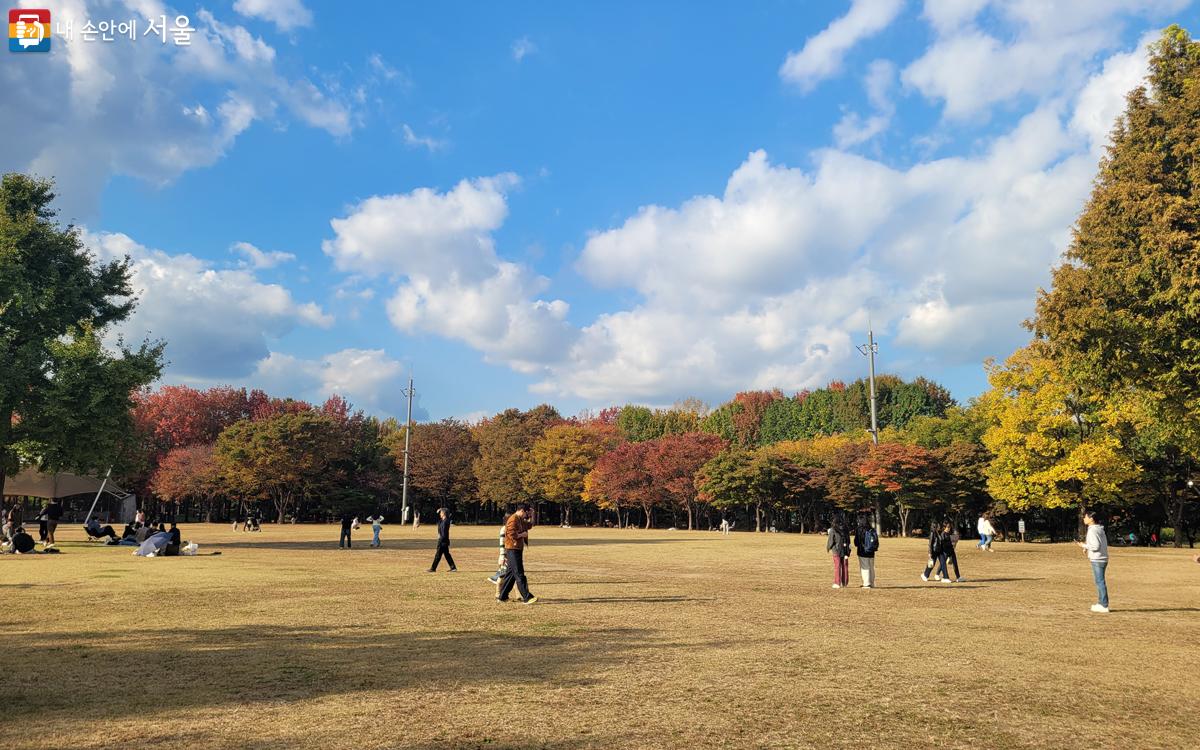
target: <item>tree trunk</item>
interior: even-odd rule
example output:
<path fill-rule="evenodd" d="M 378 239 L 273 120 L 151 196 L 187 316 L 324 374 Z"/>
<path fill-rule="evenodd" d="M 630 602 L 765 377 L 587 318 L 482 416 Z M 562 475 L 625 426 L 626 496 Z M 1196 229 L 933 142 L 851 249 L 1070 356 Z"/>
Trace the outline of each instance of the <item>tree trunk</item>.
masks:
<path fill-rule="evenodd" d="M 909 534 L 909 527 L 908 525 L 910 509 L 906 506 L 902 504 L 898 504 L 897 507 L 901 525 L 901 536 L 906 538 Z"/>
<path fill-rule="evenodd" d="M 1183 513 L 1185 500 L 1181 500 L 1176 483 L 1171 482 L 1172 522 L 1174 530 L 1173 546 L 1176 548 L 1182 548 L 1183 544 Z"/>
<path fill-rule="evenodd" d="M 688 524 L 688 530 L 690 531 L 694 529 L 693 519 L 694 513 L 693 504 L 689 502 L 686 505 Z"/>

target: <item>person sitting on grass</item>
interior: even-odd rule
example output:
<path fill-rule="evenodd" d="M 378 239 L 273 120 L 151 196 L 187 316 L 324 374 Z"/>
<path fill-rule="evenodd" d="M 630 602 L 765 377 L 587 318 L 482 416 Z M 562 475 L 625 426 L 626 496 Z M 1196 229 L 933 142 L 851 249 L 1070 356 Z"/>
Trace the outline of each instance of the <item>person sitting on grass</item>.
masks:
<path fill-rule="evenodd" d="M 181 533 L 176 522 L 172 522 L 170 530 L 167 532 L 169 539 L 167 545 L 162 553 L 166 556 L 178 556 L 182 545 L 181 538 Z"/>
<path fill-rule="evenodd" d="M 106 537 L 110 538 L 110 543 L 115 543 L 120 540 L 115 533 L 111 525 L 107 525 L 101 526 L 100 522 L 97 518 L 93 517 L 85 524 L 85 529 L 88 535 L 93 539 L 100 539 Z"/>
<path fill-rule="evenodd" d="M 29 554 L 34 552 L 35 548 L 35 542 L 32 536 L 27 533 L 23 526 L 18 526 L 12 534 L 12 552 L 16 554 Z"/>

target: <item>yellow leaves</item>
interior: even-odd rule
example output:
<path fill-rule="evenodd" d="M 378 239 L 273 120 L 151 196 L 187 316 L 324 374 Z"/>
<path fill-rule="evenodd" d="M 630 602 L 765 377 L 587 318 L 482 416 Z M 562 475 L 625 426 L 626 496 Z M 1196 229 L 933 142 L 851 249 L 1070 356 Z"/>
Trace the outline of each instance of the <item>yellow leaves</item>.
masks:
<path fill-rule="evenodd" d="M 1002 366 L 991 365 L 988 378 L 993 388 L 979 400 L 990 424 L 982 440 L 995 457 L 987 469 L 988 489 L 993 496 L 1017 510 L 1033 507 L 1059 508 L 1074 507 L 1087 500 L 1111 499 L 1118 493 L 1122 484 L 1138 476 L 1139 469 L 1123 452 L 1118 430 L 1139 412 L 1135 403 L 1103 403 L 1096 397 L 1081 393 L 1066 379 L 1048 355 L 1044 342 L 1036 341 L 1014 353 Z"/>

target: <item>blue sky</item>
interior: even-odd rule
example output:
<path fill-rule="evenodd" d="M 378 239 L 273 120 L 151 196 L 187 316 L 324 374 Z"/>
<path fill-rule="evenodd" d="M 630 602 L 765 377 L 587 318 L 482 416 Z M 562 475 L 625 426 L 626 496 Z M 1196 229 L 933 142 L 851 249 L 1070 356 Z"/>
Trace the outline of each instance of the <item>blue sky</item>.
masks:
<path fill-rule="evenodd" d="M 0 171 L 31 171 L 58 179 L 63 217 L 79 224 L 99 257 L 131 255 L 141 306 L 120 333 L 168 341 L 166 382 L 246 385 L 315 400 L 335 390 L 374 413 L 399 414 L 405 378 L 415 372 L 423 417 L 472 417 L 548 401 L 567 413 L 629 402 L 665 405 L 691 395 L 717 404 L 741 389 L 779 387 L 787 392 L 862 375 L 866 365 L 855 349 L 871 321 L 881 342 L 880 370 L 933 377 L 965 400 L 984 389 L 983 358 L 1005 356 L 1028 337 L 1019 326 L 1066 243 L 1123 97 L 1144 75 L 1146 36 L 1172 22 L 1199 29 L 1197 6 L 1184 0 L 1049 3 L 1015 0 L 698 3 L 355 3 L 267 0 L 165 5 L 155 0 L 21 3 L 50 9 L 60 27 L 48 55 L 7 53 L 0 70 L 7 100 L 0 126 Z M 190 47 L 148 38 L 86 41 L 80 33 L 85 21 L 143 19 L 186 14 L 195 30 Z"/>

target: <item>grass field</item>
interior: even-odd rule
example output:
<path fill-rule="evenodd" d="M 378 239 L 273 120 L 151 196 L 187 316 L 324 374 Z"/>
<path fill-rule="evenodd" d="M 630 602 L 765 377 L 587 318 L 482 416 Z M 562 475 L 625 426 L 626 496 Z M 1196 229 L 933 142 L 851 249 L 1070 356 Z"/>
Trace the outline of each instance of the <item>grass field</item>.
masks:
<path fill-rule="evenodd" d="M 418 748 L 898 747 L 1181 748 L 1200 746 L 1200 566 L 1175 549 L 1115 549 L 1109 570 L 1113 613 L 1091 614 L 1094 590 L 1083 553 L 1069 545 L 997 544 L 995 554 L 978 553 L 964 540 L 959 552 L 966 584 L 922 584 L 923 541 L 885 539 L 877 561 L 880 590 L 832 590 L 823 538 L 797 535 L 536 528 L 526 557 L 530 583 L 541 604 L 497 603 L 485 576 L 494 571 L 496 529 L 456 526 L 454 550 L 460 573 L 426 574 L 436 529 L 384 527 L 384 549 L 368 549 L 369 530 L 359 530 L 353 551 L 338 551 L 335 526 L 266 527 L 260 534 L 232 533 L 227 526 L 193 525 L 183 535 L 221 556 L 146 559 L 131 557 L 131 549 L 85 543 L 78 529 L 60 528 L 61 555 L 0 557 L 0 588 L 6 675 L 0 686 L 0 743 L 21 748 L 197 747 Z M 857 560 L 851 559 L 851 584 L 857 586 Z"/>

